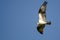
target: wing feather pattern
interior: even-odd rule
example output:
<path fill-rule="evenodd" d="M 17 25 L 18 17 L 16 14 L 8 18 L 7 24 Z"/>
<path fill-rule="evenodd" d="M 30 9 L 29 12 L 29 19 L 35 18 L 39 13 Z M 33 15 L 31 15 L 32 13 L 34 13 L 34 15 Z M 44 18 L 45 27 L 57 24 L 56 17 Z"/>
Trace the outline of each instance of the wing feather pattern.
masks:
<path fill-rule="evenodd" d="M 38 32 L 42 34 L 43 34 L 43 30 L 45 26 L 45 24 L 39 24 L 37 27 Z"/>
<path fill-rule="evenodd" d="M 47 2 L 45 1 L 40 8 L 38 14 L 39 12 L 39 19 L 45 21 L 46 21 L 46 8 Z"/>

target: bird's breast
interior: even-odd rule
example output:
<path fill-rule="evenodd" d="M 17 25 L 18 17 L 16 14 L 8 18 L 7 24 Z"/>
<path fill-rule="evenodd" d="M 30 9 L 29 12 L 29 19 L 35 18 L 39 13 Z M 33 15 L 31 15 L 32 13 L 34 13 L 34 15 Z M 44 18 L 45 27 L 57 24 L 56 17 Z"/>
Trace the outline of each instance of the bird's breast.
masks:
<path fill-rule="evenodd" d="M 44 20 L 39 20 L 39 23 L 42 24 L 46 24 L 48 22 L 42 21 Z"/>

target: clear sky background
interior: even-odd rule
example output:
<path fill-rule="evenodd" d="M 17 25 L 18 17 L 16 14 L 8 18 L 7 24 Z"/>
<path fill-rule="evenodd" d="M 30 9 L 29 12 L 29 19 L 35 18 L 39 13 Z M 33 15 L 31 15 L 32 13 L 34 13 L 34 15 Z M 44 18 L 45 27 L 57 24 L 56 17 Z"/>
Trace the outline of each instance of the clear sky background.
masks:
<path fill-rule="evenodd" d="M 60 0 L 47 0 L 48 4 L 47 5 L 47 9 L 46 13 L 47 17 L 47 20 L 52 22 L 52 23 L 49 27 L 47 24 L 44 30 L 44 34 L 42 35 L 38 32 L 36 28 L 38 26 L 36 24 L 38 20 L 38 11 L 40 7 L 44 1 L 45 0 L 0 0 L 0 40 L 60 40 Z"/>

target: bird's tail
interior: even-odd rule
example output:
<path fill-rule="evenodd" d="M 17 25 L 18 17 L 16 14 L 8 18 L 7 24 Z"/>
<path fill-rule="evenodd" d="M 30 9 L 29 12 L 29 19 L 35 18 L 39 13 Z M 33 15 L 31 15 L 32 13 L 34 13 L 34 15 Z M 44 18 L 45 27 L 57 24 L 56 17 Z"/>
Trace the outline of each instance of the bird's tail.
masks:
<path fill-rule="evenodd" d="M 46 23 L 48 24 L 46 25 L 51 25 L 51 21 L 50 21 Z"/>

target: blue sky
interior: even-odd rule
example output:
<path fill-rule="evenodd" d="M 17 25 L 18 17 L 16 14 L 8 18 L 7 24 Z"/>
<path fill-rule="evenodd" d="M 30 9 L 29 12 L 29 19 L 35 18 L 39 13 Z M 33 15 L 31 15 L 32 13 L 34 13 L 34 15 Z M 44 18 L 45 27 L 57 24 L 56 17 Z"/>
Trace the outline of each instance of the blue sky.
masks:
<path fill-rule="evenodd" d="M 48 4 L 47 5 L 47 9 L 46 13 L 47 17 L 47 20 L 52 22 L 52 23 L 49 27 L 47 24 L 44 30 L 44 34 L 42 35 L 39 33 L 38 32 L 36 28 L 38 26 L 36 24 L 38 20 L 38 11 L 40 7 L 44 1 L 45 0 L 0 0 L 0 5 L 1 3 L 0 8 L 0 19 L 1 17 L 0 24 L 1 24 L 0 27 L 1 28 L 0 31 L 1 29 L 0 36 L 0 40 L 60 40 L 60 0 L 47 0 Z"/>

